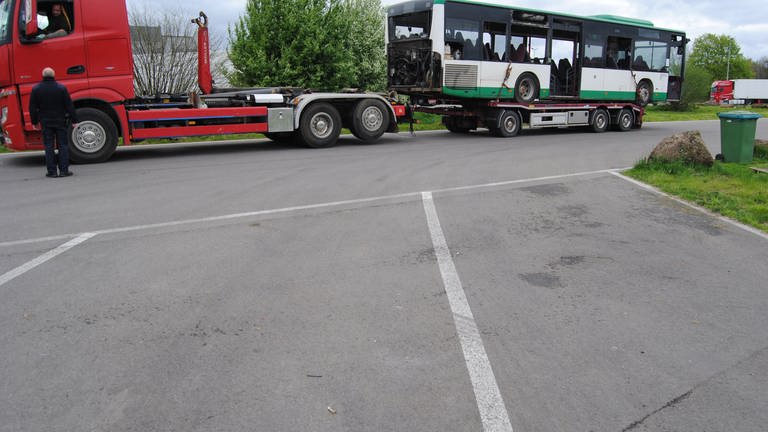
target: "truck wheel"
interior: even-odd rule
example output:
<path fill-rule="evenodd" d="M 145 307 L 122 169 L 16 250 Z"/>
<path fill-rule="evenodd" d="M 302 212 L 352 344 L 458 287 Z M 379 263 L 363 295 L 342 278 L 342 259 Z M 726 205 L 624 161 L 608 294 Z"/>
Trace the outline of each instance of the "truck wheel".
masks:
<path fill-rule="evenodd" d="M 341 118 L 339 112 L 331 105 L 327 103 L 317 103 L 309 106 L 302 114 L 300 121 L 299 135 L 302 141 L 306 146 L 314 148 L 320 148 L 329 147 L 335 145 L 341 130 Z"/>
<path fill-rule="evenodd" d="M 354 108 L 350 128 L 353 135 L 365 143 L 371 143 L 377 139 L 385 132 L 389 125 L 389 110 L 387 106 L 379 100 L 373 99 L 364 99 L 357 103 Z"/>
<path fill-rule="evenodd" d="M 614 125 L 616 130 L 624 132 L 631 130 L 634 124 L 634 114 L 632 110 L 627 108 L 623 108 L 618 115 L 616 124 Z"/>
<path fill-rule="evenodd" d="M 515 92 L 514 96 L 517 102 L 522 103 L 532 103 L 538 98 L 539 92 L 539 86 L 536 77 L 530 73 L 523 73 L 518 79 L 514 88 Z"/>
<path fill-rule="evenodd" d="M 76 113 L 79 123 L 71 131 L 70 160 L 75 163 L 99 163 L 108 160 L 112 155 L 117 147 L 118 137 L 116 126 L 110 117 L 102 111 L 94 108 L 78 108 Z"/>
<path fill-rule="evenodd" d="M 489 128 L 492 135 L 502 137 L 514 137 L 520 132 L 522 121 L 520 114 L 516 111 L 509 110 L 505 110 L 500 113 L 500 117 L 497 124 L 501 126 L 494 125 L 493 127 Z"/>
<path fill-rule="evenodd" d="M 599 133 L 605 132 L 608 128 L 610 124 L 610 117 L 608 113 L 605 109 L 599 108 L 594 111 L 590 124 L 591 127 L 594 132 Z"/>
<path fill-rule="evenodd" d="M 642 80 L 638 85 L 636 91 L 636 103 L 643 107 L 647 106 L 652 100 L 653 88 L 651 83 L 646 80 Z"/>

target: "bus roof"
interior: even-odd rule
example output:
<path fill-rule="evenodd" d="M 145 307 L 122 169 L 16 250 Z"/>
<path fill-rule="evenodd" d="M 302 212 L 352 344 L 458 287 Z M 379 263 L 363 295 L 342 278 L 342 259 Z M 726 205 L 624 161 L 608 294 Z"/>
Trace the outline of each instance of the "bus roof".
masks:
<path fill-rule="evenodd" d="M 685 31 L 657 27 L 650 21 L 646 20 L 612 15 L 603 15 L 583 16 L 572 14 L 550 11 L 519 7 L 511 5 L 491 3 L 487 2 L 472 0 L 431 0 L 435 4 L 444 4 L 448 1 L 453 2 L 496 7 L 519 10 L 529 12 L 553 15 L 564 17 L 593 21 L 609 23 L 667 31 L 676 33 L 685 34 Z M 405 3 L 424 3 L 423 0 L 404 2 Z"/>

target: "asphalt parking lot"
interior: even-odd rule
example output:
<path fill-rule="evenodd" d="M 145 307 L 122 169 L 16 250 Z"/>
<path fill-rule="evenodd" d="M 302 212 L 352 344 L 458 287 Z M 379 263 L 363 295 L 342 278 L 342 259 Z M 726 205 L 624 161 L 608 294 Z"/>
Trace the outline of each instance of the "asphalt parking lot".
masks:
<path fill-rule="evenodd" d="M 127 431 L 131 430 L 502 431 L 761 431 L 768 421 L 768 319 L 767 310 L 768 238 L 645 189 L 617 175 L 615 166 L 592 170 L 505 180 L 399 191 L 276 207 L 163 218 L 144 208 L 133 223 L 105 223 L 93 230 L 81 230 L 77 221 L 35 235 L 5 231 L 0 249 L 0 346 L 0 431 L 67 430 Z M 491 143 L 487 149 L 495 159 L 506 157 Z M 340 150 L 347 154 L 366 150 L 354 147 Z"/>

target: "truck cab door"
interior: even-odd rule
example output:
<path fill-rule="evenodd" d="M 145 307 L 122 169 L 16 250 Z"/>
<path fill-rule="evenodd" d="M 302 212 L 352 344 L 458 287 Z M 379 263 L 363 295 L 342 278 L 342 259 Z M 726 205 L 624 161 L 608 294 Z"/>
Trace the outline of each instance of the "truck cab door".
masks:
<path fill-rule="evenodd" d="M 28 112 L 29 98 L 32 87 L 42 80 L 42 71 L 46 66 L 54 69 L 56 76 L 56 80 L 65 85 L 71 94 L 87 90 L 88 86 L 88 74 L 86 68 L 86 53 L 84 41 L 84 29 L 79 18 L 80 13 L 81 0 L 62 1 L 63 12 L 71 24 L 72 30 L 66 34 L 58 37 L 50 37 L 45 34 L 45 28 L 39 29 L 36 34 L 27 34 L 28 25 L 19 25 L 15 34 L 13 71 L 14 79 L 19 84 L 26 129 L 31 129 Z M 51 14 L 51 3 L 40 3 L 38 11 L 38 23 L 47 24 L 46 14 Z M 25 19 L 27 12 L 23 6 L 19 10 L 18 22 L 26 24 Z"/>

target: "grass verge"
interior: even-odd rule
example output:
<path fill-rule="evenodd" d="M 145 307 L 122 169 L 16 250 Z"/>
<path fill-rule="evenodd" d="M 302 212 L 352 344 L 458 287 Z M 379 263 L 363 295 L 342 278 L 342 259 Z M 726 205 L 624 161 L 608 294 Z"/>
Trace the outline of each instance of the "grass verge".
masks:
<path fill-rule="evenodd" d="M 716 160 L 712 167 L 697 166 L 680 162 L 670 162 L 642 161 L 623 174 L 654 186 L 663 191 L 755 228 L 768 232 L 768 174 L 755 172 L 751 167 L 768 167 L 768 148 L 758 147 L 755 152 L 755 160 L 750 164 L 723 163 Z"/>

